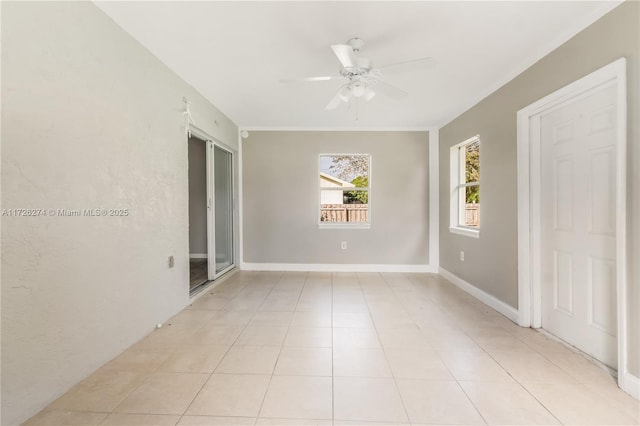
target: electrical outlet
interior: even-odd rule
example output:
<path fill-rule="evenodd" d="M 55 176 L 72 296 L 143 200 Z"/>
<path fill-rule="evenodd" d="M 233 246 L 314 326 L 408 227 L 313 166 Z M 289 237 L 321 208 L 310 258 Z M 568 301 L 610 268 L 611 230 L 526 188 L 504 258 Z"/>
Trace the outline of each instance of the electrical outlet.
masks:
<path fill-rule="evenodd" d="M 168 260 L 169 268 L 173 268 L 175 265 L 175 261 L 174 256 L 169 256 Z"/>
<path fill-rule="evenodd" d="M 460 261 L 464 261 L 465 260 L 464 257 L 464 251 L 460 251 Z"/>
<path fill-rule="evenodd" d="M 348 242 L 345 241 L 341 242 L 341 248 L 342 250 L 346 250 L 347 248 L 347 243 Z"/>

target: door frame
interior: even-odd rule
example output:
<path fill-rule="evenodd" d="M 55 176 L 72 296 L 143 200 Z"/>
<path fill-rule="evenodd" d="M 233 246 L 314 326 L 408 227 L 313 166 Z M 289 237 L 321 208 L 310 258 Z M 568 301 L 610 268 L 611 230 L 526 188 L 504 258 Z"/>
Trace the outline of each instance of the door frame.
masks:
<path fill-rule="evenodd" d="M 211 149 L 211 145 L 212 137 L 204 131 L 190 123 L 188 129 L 188 133 L 187 142 L 191 135 L 201 140 L 205 143 L 206 159 L 206 173 L 207 219 L 207 277 L 208 281 L 212 281 L 214 277 L 215 266 L 214 259 L 215 250 L 214 239 L 215 234 L 213 228 L 215 222 L 212 215 L 213 185 L 213 173 Z"/>
<path fill-rule="evenodd" d="M 202 140 L 206 143 L 206 175 L 207 197 L 207 207 L 208 211 L 207 218 L 207 254 L 208 280 L 213 281 L 228 272 L 236 266 L 236 255 L 235 248 L 236 244 L 235 221 L 235 187 L 234 164 L 235 154 L 233 150 L 201 129 L 189 122 L 188 130 L 188 134 Z M 233 248 L 233 261 L 229 267 L 216 274 L 215 247 L 215 220 L 214 197 L 215 179 L 214 172 L 213 153 L 215 145 L 231 154 L 232 168 L 231 175 L 231 184 L 234 192 L 232 199 L 232 216 L 234 223 L 232 228 Z M 187 143 L 189 138 L 187 136 Z"/>
<path fill-rule="evenodd" d="M 208 154 L 208 161 L 211 165 L 211 193 L 212 207 L 215 202 L 215 176 L 214 149 L 217 147 L 227 152 L 231 155 L 231 186 L 232 190 L 231 209 L 231 218 L 232 222 L 231 226 L 232 246 L 232 261 L 229 266 L 217 273 L 217 262 L 215 258 L 215 209 L 210 207 L 212 224 L 213 228 L 211 236 L 210 247 L 212 247 L 212 261 L 213 267 L 209 274 L 213 276 L 212 280 L 215 280 L 236 267 L 236 257 L 235 210 L 235 170 L 234 163 L 235 155 L 233 150 L 215 139 L 209 140 L 210 147 L 207 152 Z"/>
<path fill-rule="evenodd" d="M 541 114 L 557 109 L 586 96 L 603 87 L 615 86 L 617 95 L 616 139 L 616 257 L 618 384 L 625 391 L 625 376 L 627 376 L 627 282 L 626 239 L 627 173 L 626 169 L 627 119 L 626 58 L 621 58 L 529 105 L 517 112 L 518 228 L 518 299 L 519 325 L 525 327 L 540 328 L 542 324 L 542 297 L 540 273 L 541 260 L 540 163 L 540 141 L 539 130 Z"/>

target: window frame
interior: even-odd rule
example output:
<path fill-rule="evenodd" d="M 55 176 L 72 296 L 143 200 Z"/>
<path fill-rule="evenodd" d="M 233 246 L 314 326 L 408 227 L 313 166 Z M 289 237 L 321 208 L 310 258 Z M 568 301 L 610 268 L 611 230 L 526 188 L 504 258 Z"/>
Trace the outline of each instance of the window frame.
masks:
<path fill-rule="evenodd" d="M 372 196 L 372 155 L 365 153 L 322 153 L 318 155 L 318 169 L 317 174 L 318 178 L 317 193 L 317 206 L 316 210 L 318 225 L 319 229 L 370 229 L 372 220 L 371 208 Z M 321 221 L 321 206 L 322 188 L 320 184 L 319 176 L 322 171 L 322 157 L 330 157 L 332 156 L 367 156 L 368 160 L 368 187 L 362 188 L 357 188 L 354 190 L 366 190 L 368 195 L 367 198 L 367 222 L 325 222 Z"/>
<path fill-rule="evenodd" d="M 477 228 L 464 225 L 466 201 L 466 195 L 465 191 L 467 187 L 477 186 L 480 192 L 481 175 L 478 181 L 474 182 L 466 182 L 466 156 L 461 154 L 466 152 L 466 147 L 476 142 L 481 146 L 481 141 L 478 134 L 468 139 L 451 147 L 450 150 L 450 219 L 449 232 L 475 238 L 479 238 L 480 232 L 480 224 Z M 478 160 L 481 161 L 481 155 Z"/>

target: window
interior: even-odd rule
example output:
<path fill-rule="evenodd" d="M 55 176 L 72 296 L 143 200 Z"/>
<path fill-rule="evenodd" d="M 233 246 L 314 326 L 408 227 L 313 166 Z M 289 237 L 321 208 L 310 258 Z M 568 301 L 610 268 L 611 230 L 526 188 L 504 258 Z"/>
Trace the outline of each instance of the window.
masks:
<path fill-rule="evenodd" d="M 369 207 L 370 195 L 370 166 L 371 160 L 369 154 L 321 154 L 320 158 L 319 177 L 320 201 L 319 223 L 321 227 L 351 227 L 368 228 L 370 224 L 370 211 Z"/>
<path fill-rule="evenodd" d="M 452 147 L 450 151 L 450 173 L 451 193 L 450 232 L 475 237 L 479 237 L 480 215 L 480 140 L 478 135 Z"/>

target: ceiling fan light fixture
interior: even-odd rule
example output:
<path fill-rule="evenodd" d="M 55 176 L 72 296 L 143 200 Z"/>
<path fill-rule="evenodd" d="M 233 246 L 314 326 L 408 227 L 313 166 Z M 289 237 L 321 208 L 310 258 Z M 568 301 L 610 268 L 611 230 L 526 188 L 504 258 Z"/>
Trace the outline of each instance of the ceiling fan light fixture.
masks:
<path fill-rule="evenodd" d="M 369 101 L 376 95 L 375 91 L 369 87 L 368 86 L 365 90 L 365 92 L 362 97 L 368 102 Z"/>
<path fill-rule="evenodd" d="M 364 95 L 366 91 L 366 87 L 365 86 L 360 84 L 357 84 L 353 86 L 353 96 L 358 97 L 360 97 Z"/>
<path fill-rule="evenodd" d="M 362 49 L 364 42 L 363 40 L 357 37 L 350 39 L 347 42 L 348 46 L 349 44 L 355 53 Z"/>

